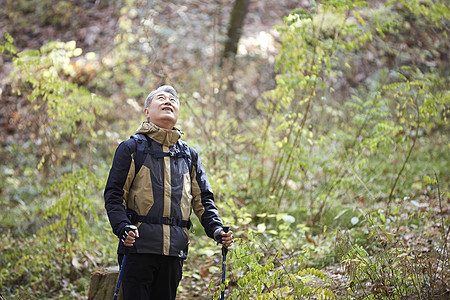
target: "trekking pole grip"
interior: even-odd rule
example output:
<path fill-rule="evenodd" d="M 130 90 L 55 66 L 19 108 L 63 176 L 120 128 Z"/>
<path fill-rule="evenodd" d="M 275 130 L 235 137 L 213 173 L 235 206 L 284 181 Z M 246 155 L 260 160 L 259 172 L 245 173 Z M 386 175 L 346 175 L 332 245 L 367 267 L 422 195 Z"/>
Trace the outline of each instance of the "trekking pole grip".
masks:
<path fill-rule="evenodd" d="M 222 248 L 222 255 L 225 256 L 226 256 L 227 252 L 228 252 L 228 248 L 223 245 Z M 223 230 L 226 234 L 229 230 L 229 226 L 223 226 Z"/>

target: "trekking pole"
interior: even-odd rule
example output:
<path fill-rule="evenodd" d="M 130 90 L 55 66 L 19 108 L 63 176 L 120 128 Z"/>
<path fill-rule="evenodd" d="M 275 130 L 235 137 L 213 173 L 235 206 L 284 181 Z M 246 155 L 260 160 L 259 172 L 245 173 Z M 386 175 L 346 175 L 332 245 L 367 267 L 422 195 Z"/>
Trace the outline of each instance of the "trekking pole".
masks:
<path fill-rule="evenodd" d="M 222 254 L 223 258 L 222 265 L 222 284 L 225 284 L 226 272 L 226 257 L 228 250 L 228 248 L 223 245 L 222 248 Z M 229 227 L 224 225 L 223 230 L 226 234 L 229 230 Z M 222 291 L 221 292 L 221 300 L 224 300 L 224 290 Z M 225 289 L 225 287 L 223 288 Z"/>
<path fill-rule="evenodd" d="M 113 300 L 117 300 L 121 283 L 122 283 L 122 277 L 126 263 L 130 248 L 124 245 L 124 255 L 122 261 L 118 279 L 115 291 L 113 298 Z M 130 231 L 134 231 L 135 233 L 136 234 L 138 228 L 134 225 L 126 225 L 125 230 L 125 234 L 124 232 L 122 239 L 121 237 L 121 242 L 125 244 L 126 236 L 128 236 Z M 140 235 L 136 235 L 138 237 Z"/>
<path fill-rule="evenodd" d="M 117 300 L 120 288 L 121 283 L 122 281 L 122 277 L 128 254 L 129 250 L 126 246 L 125 249 L 125 254 L 124 254 L 121 266 L 121 268 L 118 279 L 115 291 L 113 298 L 113 300 Z"/>

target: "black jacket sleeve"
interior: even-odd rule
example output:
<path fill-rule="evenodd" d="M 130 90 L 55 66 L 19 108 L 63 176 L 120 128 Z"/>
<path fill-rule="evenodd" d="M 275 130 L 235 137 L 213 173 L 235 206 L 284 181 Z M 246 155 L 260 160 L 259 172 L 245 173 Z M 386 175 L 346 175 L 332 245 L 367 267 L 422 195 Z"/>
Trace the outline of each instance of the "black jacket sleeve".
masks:
<path fill-rule="evenodd" d="M 135 140 L 131 139 L 121 143 L 116 150 L 106 185 L 104 193 L 105 206 L 112 229 L 115 235 L 119 236 L 123 228 L 127 225 L 131 223 L 126 214 L 126 208 L 124 204 L 124 200 L 122 197 L 124 193 L 124 187 L 130 168 L 132 160 L 132 155 L 136 150 L 136 145 Z"/>
<path fill-rule="evenodd" d="M 204 228 L 206 233 L 209 237 L 214 238 L 214 232 L 224 226 L 219 216 L 217 207 L 215 205 L 213 192 L 203 166 L 197 152 L 192 148 L 190 147 L 193 168 L 192 169 L 191 179 L 193 188 L 192 191 L 193 200 L 192 202 L 194 211 L 200 220 L 201 223 Z"/>

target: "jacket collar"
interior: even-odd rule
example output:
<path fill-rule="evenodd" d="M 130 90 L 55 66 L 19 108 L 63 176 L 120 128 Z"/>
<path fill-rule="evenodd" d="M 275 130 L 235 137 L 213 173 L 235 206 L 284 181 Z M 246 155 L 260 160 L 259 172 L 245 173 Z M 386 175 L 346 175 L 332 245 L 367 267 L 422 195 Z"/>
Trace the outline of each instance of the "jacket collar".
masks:
<path fill-rule="evenodd" d="M 136 133 L 145 134 L 151 138 L 155 141 L 165 146 L 171 146 L 175 144 L 180 138 L 183 133 L 182 131 L 175 127 L 171 130 L 158 127 L 158 126 L 150 122 L 143 122 L 136 131 Z"/>

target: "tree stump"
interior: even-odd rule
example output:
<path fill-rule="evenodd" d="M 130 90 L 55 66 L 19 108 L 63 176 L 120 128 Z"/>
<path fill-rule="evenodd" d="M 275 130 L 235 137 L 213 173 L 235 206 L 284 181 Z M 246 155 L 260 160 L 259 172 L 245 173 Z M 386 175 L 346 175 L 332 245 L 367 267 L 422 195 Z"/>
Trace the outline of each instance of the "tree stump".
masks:
<path fill-rule="evenodd" d="M 91 274 L 90 280 L 90 284 L 88 298 L 90 300 L 109 300 L 113 299 L 114 294 L 116 287 L 119 271 L 118 265 L 114 267 L 102 268 L 95 269 Z M 118 299 L 123 299 L 122 294 L 122 289 L 120 289 Z"/>

